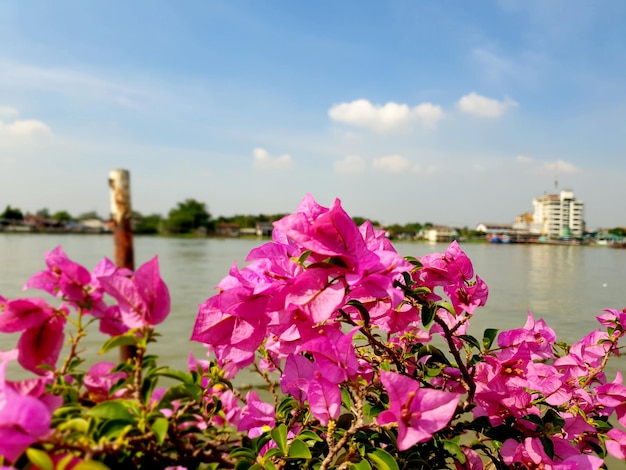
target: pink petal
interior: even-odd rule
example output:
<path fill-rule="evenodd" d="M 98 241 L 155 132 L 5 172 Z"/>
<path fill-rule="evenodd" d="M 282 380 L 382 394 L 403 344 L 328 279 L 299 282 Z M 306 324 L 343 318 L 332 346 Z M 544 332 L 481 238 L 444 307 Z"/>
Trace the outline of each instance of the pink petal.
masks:
<path fill-rule="evenodd" d="M 55 367 L 63 346 L 64 338 L 64 328 L 66 321 L 66 317 L 59 315 L 54 315 L 40 326 L 36 328 L 32 328 L 25 331 L 20 338 L 18 345 L 19 352 L 18 361 L 24 368 L 40 375 L 45 375 L 47 371 L 37 366 L 44 365 Z"/>
<path fill-rule="evenodd" d="M 158 257 L 155 257 L 141 266 L 135 273 L 134 280 L 137 290 L 144 301 L 148 309 L 146 319 L 150 325 L 155 325 L 160 323 L 166 318 L 170 311 L 170 297 L 168 288 L 160 276 L 159 270 Z"/>

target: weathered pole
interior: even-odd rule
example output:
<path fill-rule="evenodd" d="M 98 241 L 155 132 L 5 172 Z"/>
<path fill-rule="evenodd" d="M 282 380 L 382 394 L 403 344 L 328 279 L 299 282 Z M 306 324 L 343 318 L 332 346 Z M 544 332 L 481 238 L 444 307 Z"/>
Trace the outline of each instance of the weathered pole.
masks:
<path fill-rule="evenodd" d="M 109 177 L 109 183 L 111 190 L 111 216 L 114 226 L 113 230 L 114 240 L 114 262 L 118 267 L 127 268 L 134 271 L 134 258 L 132 225 L 131 221 L 132 217 L 132 213 L 130 193 L 130 176 L 128 170 L 120 169 L 115 169 L 110 172 Z M 122 346 L 120 350 L 120 357 L 123 362 L 134 355 L 134 349 L 129 346 Z"/>
<path fill-rule="evenodd" d="M 111 171 L 109 177 L 109 184 L 111 188 L 111 217 L 114 224 L 114 244 L 115 248 L 114 261 L 117 266 L 134 270 L 134 258 L 132 226 L 131 222 L 132 214 L 130 192 L 130 176 L 128 170 L 118 169 Z"/>

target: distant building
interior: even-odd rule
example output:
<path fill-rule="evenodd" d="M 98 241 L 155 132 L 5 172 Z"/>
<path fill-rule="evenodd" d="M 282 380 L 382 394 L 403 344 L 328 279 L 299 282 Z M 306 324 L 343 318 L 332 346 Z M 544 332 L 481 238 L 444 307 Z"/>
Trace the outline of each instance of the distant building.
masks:
<path fill-rule="evenodd" d="M 217 227 L 217 235 L 224 237 L 239 237 L 241 230 L 239 225 L 235 223 L 227 223 L 219 223 Z"/>
<path fill-rule="evenodd" d="M 486 234 L 500 234 L 498 235 L 506 234 L 510 234 L 515 232 L 514 228 L 512 224 L 492 223 L 479 223 L 475 229 L 478 232 L 482 232 Z"/>
<path fill-rule="evenodd" d="M 427 240 L 433 242 L 449 242 L 458 239 L 460 235 L 459 231 L 455 228 L 444 226 L 432 226 L 422 230 L 422 237 Z"/>
<path fill-rule="evenodd" d="M 583 217 L 584 205 L 582 201 L 576 200 L 572 191 L 568 190 L 563 190 L 558 194 L 549 194 L 534 198 L 533 203 L 534 208 L 533 221 L 529 229 L 533 233 L 550 238 L 577 237 L 582 237 L 584 229 L 584 221 Z"/>
<path fill-rule="evenodd" d="M 271 222 L 257 222 L 256 225 L 256 234 L 259 236 L 270 236 L 272 235 L 273 227 L 273 223 Z"/>

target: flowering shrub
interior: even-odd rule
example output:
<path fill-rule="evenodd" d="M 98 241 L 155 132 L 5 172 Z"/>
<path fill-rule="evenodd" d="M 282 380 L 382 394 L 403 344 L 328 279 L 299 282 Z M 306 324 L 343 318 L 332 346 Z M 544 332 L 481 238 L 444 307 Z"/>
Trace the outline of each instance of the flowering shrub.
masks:
<path fill-rule="evenodd" d="M 402 258 L 383 235 L 367 222 L 357 227 L 337 201 L 328 209 L 306 196 L 296 211 L 274 224 L 273 240 L 251 251 L 243 268 L 234 266 L 218 286 L 219 292 L 201 305 L 190 338 L 208 346 L 209 360 L 190 359 L 188 372 L 160 366 L 147 348 L 159 336 L 153 328 L 165 319 L 171 306 L 168 290 L 160 277 L 157 257 L 131 272 L 104 260 L 91 272 L 69 259 L 60 247 L 45 255 L 47 269 L 29 279 L 25 287 L 41 289 L 60 299 L 58 307 L 38 298 L 0 299 L 0 332 L 21 334 L 16 350 L 0 353 L 0 452 L 5 468 L 74 469 L 126 468 L 345 469 L 538 469 L 602 469 L 606 455 L 626 459 L 626 388 L 619 373 L 613 379 L 603 373 L 610 357 L 619 354 L 619 342 L 626 328 L 626 311 L 607 310 L 598 319 L 602 327 L 572 345 L 559 343 L 553 330 L 529 313 L 524 327 L 504 332 L 488 329 L 478 338 L 468 334 L 469 321 L 488 298 L 487 285 L 475 274 L 471 262 L 455 241 L 446 251 L 418 258 Z M 132 347 L 132 357 L 120 363 L 99 362 L 85 370 L 79 344 L 93 322 L 110 338 L 103 343 L 103 353 L 122 346 Z M 247 391 L 233 387 L 231 380 L 244 369 L 256 371 L 267 386 Z M 14 360 L 37 377 L 13 383 L 5 377 L 8 362 Z M 64 342 L 68 344 L 65 360 L 59 362 Z"/>

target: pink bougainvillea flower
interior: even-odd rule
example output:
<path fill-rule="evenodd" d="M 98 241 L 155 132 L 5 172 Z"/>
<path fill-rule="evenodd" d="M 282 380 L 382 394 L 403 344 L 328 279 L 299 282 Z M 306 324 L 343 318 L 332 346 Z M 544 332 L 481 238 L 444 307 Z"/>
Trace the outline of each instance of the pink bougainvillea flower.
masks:
<path fill-rule="evenodd" d="M 307 399 L 307 392 L 309 383 L 314 377 L 315 372 L 318 371 L 317 366 L 307 358 L 299 354 L 290 354 L 286 360 L 280 380 L 282 393 L 289 393 L 301 403 Z"/>
<path fill-rule="evenodd" d="M 319 334 L 312 339 L 304 343 L 298 350 L 311 353 L 315 363 L 319 370 L 323 372 L 325 379 L 337 384 L 345 381 L 349 379 L 356 379 L 359 371 L 359 366 L 352 342 L 353 335 L 358 331 L 358 327 L 353 328 L 351 331 L 345 334 L 338 329 L 329 327 L 318 330 Z"/>
<path fill-rule="evenodd" d="M 23 288 L 35 288 L 43 290 L 55 296 L 61 296 L 72 302 L 79 303 L 86 301 L 86 294 L 85 289 L 90 283 L 92 279 L 91 275 L 88 270 L 81 265 L 69 259 L 62 248 L 59 246 L 45 254 L 45 261 L 48 269 L 40 272 L 31 277 Z"/>
<path fill-rule="evenodd" d="M 52 377 L 50 376 L 43 377 L 31 378 L 19 381 L 6 381 L 6 385 L 11 388 L 20 395 L 25 396 L 30 396 L 36 398 L 42 402 L 49 410 L 51 414 L 63 403 L 63 397 L 49 394 L 46 389 L 46 385 L 52 381 Z"/>
<path fill-rule="evenodd" d="M 0 352 L 0 456 L 4 457 L 10 462 L 14 462 L 26 448 L 50 432 L 51 412 L 49 408 L 38 399 L 32 396 L 19 394 L 15 389 L 8 384 L 5 378 L 8 362 L 17 357 L 17 350 Z"/>
<path fill-rule="evenodd" d="M 51 316 L 54 315 L 54 309 L 47 302 L 42 299 L 36 298 L 23 298 L 12 300 L 0 300 L 0 332 L 9 333 L 20 332 L 32 328 L 37 328 Z"/>
<path fill-rule="evenodd" d="M 512 439 L 506 440 L 503 444 L 500 452 L 506 465 L 522 464 L 522 468 L 532 469 L 533 468 L 541 468 L 547 470 L 597 470 L 603 466 L 603 459 L 589 454 L 581 454 L 579 450 L 567 441 L 556 437 L 551 438 L 554 454 L 553 458 L 549 457 L 545 451 L 543 442 L 538 438 L 527 437 L 523 442 L 519 443 Z"/>
<path fill-rule="evenodd" d="M 376 422 L 380 425 L 398 424 L 398 446 L 399 450 L 405 450 L 417 443 L 429 440 L 434 433 L 442 429 L 449 423 L 455 412 L 459 401 L 459 395 L 439 390 L 421 388 L 419 382 L 408 377 L 392 372 L 380 371 L 380 380 L 389 397 L 389 408 L 378 415 Z"/>
<path fill-rule="evenodd" d="M 604 326 L 608 328 L 615 328 L 617 327 L 621 329 L 621 334 L 624 334 L 624 330 L 626 330 L 626 311 L 619 311 L 615 309 L 604 309 L 606 313 L 597 317 L 598 321 Z"/>
<path fill-rule="evenodd" d="M 468 257 L 462 250 L 456 241 L 453 241 L 444 254 L 436 253 L 429 254 L 419 259 L 423 266 L 417 273 L 426 286 L 439 286 L 460 285 L 474 277 L 474 273 L 472 264 Z"/>
<path fill-rule="evenodd" d="M 104 290 L 118 302 L 122 320 L 129 328 L 140 328 L 147 325 L 154 326 L 165 320 L 170 310 L 170 297 L 168 288 L 160 277 L 158 259 L 156 256 L 139 268 L 131 278 L 121 275 L 115 274 L 98 278 Z"/>
<path fill-rule="evenodd" d="M 477 452 L 462 445 L 461 449 L 464 455 L 466 460 L 464 464 L 462 464 L 457 461 L 455 463 L 456 470 L 483 470 L 484 466 L 482 460 Z"/>
<path fill-rule="evenodd" d="M 607 432 L 607 436 L 610 438 L 605 441 L 606 448 L 609 454 L 618 459 L 622 460 L 626 460 L 626 433 L 624 430 L 617 428 L 613 428 Z"/>
<path fill-rule="evenodd" d="M 624 426 L 626 426 L 626 387 L 622 383 L 622 377 L 621 372 L 618 371 L 615 380 L 610 383 L 603 384 L 595 388 L 595 390 L 598 402 L 609 409 L 615 411 L 618 422 Z"/>
<path fill-rule="evenodd" d="M 64 339 L 64 328 L 66 321 L 67 310 L 63 308 L 56 310 L 41 299 L 32 298 L 0 302 L 0 332 L 12 333 L 17 332 L 22 332 L 18 345 L 19 353 L 18 362 L 26 369 L 41 375 L 46 374 L 45 370 L 40 368 L 39 365 L 55 366 L 62 348 Z"/>
<path fill-rule="evenodd" d="M 531 312 L 528 312 L 526 323 L 523 328 L 515 329 L 501 332 L 498 336 L 498 344 L 500 348 L 506 348 L 510 351 L 509 354 L 515 354 L 516 349 L 523 345 L 531 354 L 532 359 L 546 359 L 555 357 L 552 348 L 557 338 L 555 333 L 542 319 L 535 321 Z"/>
<path fill-rule="evenodd" d="M 119 389 L 111 395 L 111 388 L 119 381 L 127 378 L 127 373 L 122 371 L 112 372 L 116 364 L 111 362 L 101 361 L 91 366 L 86 375 L 83 383 L 89 394 L 89 399 L 97 403 L 105 401 L 111 398 L 122 397 L 127 393 L 127 389 Z"/>
<path fill-rule="evenodd" d="M 273 406 L 260 400 L 256 391 L 249 391 L 246 397 L 246 404 L 243 409 L 241 414 L 241 418 L 238 425 L 238 431 L 248 431 L 248 437 L 254 438 L 275 427 L 275 411 Z"/>
<path fill-rule="evenodd" d="M 213 415 L 211 420 L 215 425 L 223 427 L 230 426 L 236 428 L 239 424 L 242 414 L 242 409 L 239 400 L 231 390 L 222 388 L 213 387 L 209 392 L 210 395 L 219 398 L 221 405 L 219 413 Z"/>
<path fill-rule="evenodd" d="M 311 412 L 315 418 L 319 420 L 322 425 L 327 425 L 331 419 L 338 419 L 341 409 L 341 390 L 337 384 L 325 379 L 319 371 L 317 377 L 309 382 L 307 390 L 309 405 Z"/>
<path fill-rule="evenodd" d="M 18 345 L 19 354 L 18 361 L 24 368 L 40 375 L 44 375 L 49 372 L 39 366 L 45 365 L 51 367 L 55 367 L 64 343 L 64 329 L 66 322 L 66 316 L 61 314 L 56 314 L 49 317 L 38 327 L 25 330 L 21 336 Z"/>
<path fill-rule="evenodd" d="M 465 282 L 458 284 L 444 287 L 444 291 L 448 296 L 457 314 L 461 314 L 462 312 L 466 312 L 470 315 L 474 313 L 477 308 L 485 305 L 488 297 L 488 288 L 485 282 L 477 275 L 476 280 L 471 282 Z"/>
<path fill-rule="evenodd" d="M 343 210 L 339 198 L 328 208 L 323 207 L 316 203 L 311 195 L 307 193 L 294 214 L 288 215 L 274 223 L 275 230 L 282 232 L 303 248 L 325 256 L 333 256 L 342 257 L 348 266 L 353 266 L 365 256 L 369 251 L 358 228 L 351 217 Z"/>
<path fill-rule="evenodd" d="M 307 314 L 314 324 L 319 324 L 327 320 L 344 302 L 345 291 L 345 287 L 342 282 L 329 282 L 329 274 L 328 269 L 320 268 L 310 268 L 300 275 L 291 286 L 285 300 L 288 307 L 292 305 L 296 306 L 306 314 Z"/>

